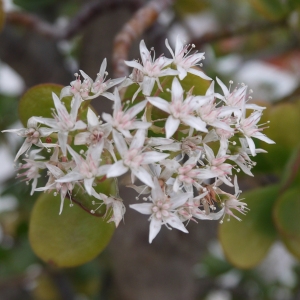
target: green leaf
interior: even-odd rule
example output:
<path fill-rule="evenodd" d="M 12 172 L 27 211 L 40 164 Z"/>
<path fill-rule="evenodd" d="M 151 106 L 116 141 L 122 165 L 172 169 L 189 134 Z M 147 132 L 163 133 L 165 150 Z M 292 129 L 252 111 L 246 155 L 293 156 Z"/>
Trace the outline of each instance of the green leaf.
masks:
<path fill-rule="evenodd" d="M 21 7 L 26 10 L 34 10 L 34 11 L 44 7 L 46 6 L 50 7 L 49 6 L 54 4 L 53 1 L 54 0 L 29 0 L 31 1 L 25 0 L 13 0 L 14 4 Z"/>
<path fill-rule="evenodd" d="M 76 205 L 71 208 L 66 200 L 63 211 L 61 215 L 58 214 L 60 203 L 60 197 L 49 194 L 42 194 L 36 202 L 32 212 L 29 230 L 29 236 L 31 245 L 34 251 L 41 259 L 50 264 L 60 267 L 71 267 L 83 264 L 95 258 L 108 244 L 112 236 L 115 227 L 114 223 L 107 223 L 107 219 L 94 216 L 86 212 Z"/>
<path fill-rule="evenodd" d="M 300 8 L 300 4 L 299 0 L 288 0 L 287 2 L 289 5 L 291 9 L 295 9 Z M 299 15 L 299 10 L 298 13 Z"/>
<path fill-rule="evenodd" d="M 293 238 L 289 237 L 289 238 L 282 236 L 282 240 L 286 247 L 296 258 L 300 259 L 300 239 L 298 238 Z"/>
<path fill-rule="evenodd" d="M 61 85 L 50 83 L 37 85 L 27 90 L 20 100 L 19 105 L 19 115 L 20 119 L 24 126 L 27 126 L 27 122 L 30 117 L 35 116 L 39 116 L 47 118 L 53 118 L 52 113 L 52 109 L 55 109 L 54 102 L 53 103 L 52 92 L 59 96 L 63 86 Z M 78 114 L 82 120 L 86 119 L 88 107 L 90 107 L 95 113 L 95 109 L 90 105 L 90 100 L 84 101 L 79 109 Z M 68 111 L 70 111 L 72 97 L 65 97 L 61 100 L 65 105 Z"/>
<path fill-rule="evenodd" d="M 281 236 L 283 241 L 289 250 L 298 258 L 300 258 L 300 203 L 300 187 L 290 189 L 283 194 L 276 202 L 274 209 L 274 221 L 277 228 Z"/>
<path fill-rule="evenodd" d="M 16 107 L 18 104 L 18 99 L 15 97 L 0 94 L 0 109 L 1 113 L 0 124 L 0 131 L 7 129 L 8 126 L 12 124 L 18 120 L 18 117 Z M 2 134 L 0 138 L 3 138 L 4 134 L 3 136 Z"/>
<path fill-rule="evenodd" d="M 180 15 L 184 17 L 185 14 L 196 14 L 200 12 L 208 7 L 207 3 L 204 3 L 207 1 L 189 0 L 177 0 L 176 2 L 175 0 L 174 7 L 175 11 Z"/>
<path fill-rule="evenodd" d="M 277 235 L 272 219 L 272 207 L 278 192 L 278 186 L 274 185 L 243 193 L 247 203 L 250 210 L 241 222 L 240 222 L 233 218 L 229 222 L 225 222 L 219 226 L 219 238 L 226 257 L 233 265 L 239 268 L 246 269 L 252 268 L 260 262 L 267 253 L 270 247 L 275 240 Z"/>
<path fill-rule="evenodd" d="M 278 0 L 249 0 L 249 1 L 256 11 L 262 15 L 266 18 L 272 21 L 275 21 L 281 19 L 285 17 L 289 11 L 289 6 L 282 1 Z"/>
<path fill-rule="evenodd" d="M 299 186 L 300 180 L 300 144 L 299 146 L 295 148 L 285 168 L 282 173 L 281 178 L 281 186 L 280 190 L 284 192 L 287 188 L 295 186 Z"/>
<path fill-rule="evenodd" d="M 34 116 L 52 118 L 52 112 L 51 108 L 54 108 L 52 93 L 53 92 L 59 96 L 60 92 L 63 87 L 62 85 L 49 83 L 47 84 L 43 84 L 37 85 L 27 90 L 26 92 L 22 97 L 19 104 L 19 115 L 20 119 L 24 126 L 27 126 L 27 122 L 30 117 Z M 66 104 L 67 109 L 71 108 L 70 107 L 71 97 L 66 97 L 63 102 Z"/>
<path fill-rule="evenodd" d="M 4 28 L 5 18 L 5 13 L 3 8 L 3 4 L 2 0 L 0 0 L 0 31 L 1 33 L 3 26 Z"/>
<path fill-rule="evenodd" d="M 291 155 L 300 142 L 299 138 L 300 136 L 300 120 L 299 116 L 300 112 L 300 106 L 296 103 L 287 103 L 276 105 L 265 112 L 261 120 L 261 124 L 269 120 L 270 122 L 270 127 L 263 131 L 270 139 L 274 140 L 276 144 L 268 144 L 262 141 L 256 140 L 255 142 L 258 148 L 264 149 L 269 152 L 266 154 L 259 154 L 253 159 L 258 163 L 254 170 L 265 172 L 276 172 L 282 175 L 282 170 L 286 165 Z"/>

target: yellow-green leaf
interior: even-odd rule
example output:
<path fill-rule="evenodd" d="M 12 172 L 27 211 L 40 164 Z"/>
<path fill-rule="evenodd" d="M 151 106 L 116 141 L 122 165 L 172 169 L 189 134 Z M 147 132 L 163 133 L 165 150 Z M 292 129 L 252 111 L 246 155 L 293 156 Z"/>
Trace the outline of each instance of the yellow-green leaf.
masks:
<path fill-rule="evenodd" d="M 35 116 L 40 116 L 50 118 L 52 118 L 52 112 L 51 108 L 54 108 L 52 93 L 53 92 L 59 96 L 60 92 L 63 87 L 62 85 L 49 83 L 37 85 L 27 90 L 25 94 L 22 97 L 19 104 L 19 115 L 20 119 L 24 126 L 27 126 L 27 122 L 30 117 Z M 68 98 L 64 98 L 64 102 L 69 110 L 70 107 L 70 102 L 71 100 L 69 96 Z"/>
<path fill-rule="evenodd" d="M 31 245 L 34 251 L 41 259 L 50 264 L 60 267 L 71 267 L 83 264 L 95 258 L 107 245 L 110 240 L 115 228 L 114 223 L 107 223 L 107 219 L 94 216 L 86 212 L 76 205 L 69 207 L 69 201 L 65 200 L 64 210 L 60 216 L 59 213 L 60 197 L 49 194 L 42 194 L 35 203 L 30 221 L 29 236 Z"/>
<path fill-rule="evenodd" d="M 284 243 L 291 253 L 300 259 L 300 204 L 300 187 L 290 189 L 283 194 L 277 201 L 274 208 L 274 221 L 277 228 Z"/>
<path fill-rule="evenodd" d="M 3 4 L 2 0 L 0 0 L 0 31 L 1 33 L 3 26 L 4 28 L 5 18 L 5 14 L 3 6 Z"/>
<path fill-rule="evenodd" d="M 282 240 L 286 247 L 296 258 L 300 259 L 300 239 L 298 238 L 287 238 L 282 236 Z"/>
<path fill-rule="evenodd" d="M 180 15 L 183 16 L 186 14 L 196 14 L 207 8 L 208 4 L 204 2 L 206 1 L 192 0 L 177 0 L 176 2 L 175 0 L 174 7 L 175 11 Z"/>
<path fill-rule="evenodd" d="M 231 218 L 230 222 L 225 222 L 219 226 L 219 238 L 225 254 L 225 255 L 230 263 L 239 268 L 248 269 L 253 267 L 259 263 L 264 258 L 277 235 L 272 219 L 272 208 L 278 192 L 278 186 L 271 186 L 262 188 L 243 193 L 243 196 L 250 210 L 247 215 L 242 217 L 242 221 L 240 222 L 233 218 Z"/>
<path fill-rule="evenodd" d="M 291 156 L 290 157 L 288 162 L 281 174 L 281 186 L 280 191 L 284 191 L 291 187 L 295 186 L 299 186 L 300 180 L 300 145 L 294 149 L 294 150 Z"/>
<path fill-rule="evenodd" d="M 249 1 L 256 11 L 258 12 L 266 18 L 272 21 L 275 21 L 281 19 L 286 16 L 289 10 L 289 5 L 284 3 L 283 1 L 277 0 L 249 0 Z"/>
<path fill-rule="evenodd" d="M 264 149 L 269 152 L 266 154 L 259 154 L 253 159 L 257 162 L 257 166 L 253 169 L 265 172 L 276 171 L 281 175 L 282 170 L 287 163 L 294 150 L 300 143 L 300 120 L 299 116 L 300 112 L 300 107 L 297 102 L 294 103 L 288 103 L 280 104 L 266 110 L 261 121 L 263 123 L 270 119 L 270 127 L 263 131 L 268 137 L 275 141 L 276 144 L 268 144 L 262 141 L 256 140 L 257 147 Z"/>

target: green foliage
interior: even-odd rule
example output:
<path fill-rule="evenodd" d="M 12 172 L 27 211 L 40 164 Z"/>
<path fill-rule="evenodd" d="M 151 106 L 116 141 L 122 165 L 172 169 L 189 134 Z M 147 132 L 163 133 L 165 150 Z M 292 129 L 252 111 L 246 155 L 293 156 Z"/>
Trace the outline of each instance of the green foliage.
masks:
<path fill-rule="evenodd" d="M 0 0 L 0 33 L 3 27 L 4 27 L 5 19 L 5 12 L 4 12 L 2 0 Z"/>
<path fill-rule="evenodd" d="M 196 14 L 208 7 L 208 5 L 207 1 L 189 0 L 176 0 L 174 4 L 174 8 L 175 10 L 178 14 L 183 16 L 187 14 Z"/>
<path fill-rule="evenodd" d="M 36 10 L 41 8 L 46 7 L 50 5 L 53 5 L 54 0 L 29 0 L 31 1 L 25 0 L 13 0 L 14 4 L 21 7 L 22 8 L 26 10 Z"/>
<path fill-rule="evenodd" d="M 50 84 L 41 84 L 33 87 L 27 90 L 25 94 L 22 97 L 19 104 L 19 115 L 20 119 L 24 126 L 27 126 L 27 122 L 30 117 L 35 116 L 39 116 L 43 117 L 52 118 L 52 108 L 54 108 L 53 100 L 52 96 L 52 92 L 59 96 L 61 90 L 63 86 L 56 84 L 48 83 Z M 67 99 L 65 103 L 68 110 L 70 108 L 70 104 L 71 98 Z"/>
<path fill-rule="evenodd" d="M 65 200 L 64 209 L 61 215 L 57 214 L 60 203 L 60 196 L 56 197 L 51 194 L 42 194 L 35 204 L 30 221 L 29 237 L 32 248 L 39 257 L 49 264 L 60 267 L 71 267 L 86 263 L 97 256 L 107 245 L 114 231 L 115 225 L 112 223 L 107 223 L 106 219 L 94 216 L 86 212 L 76 205 L 71 208 Z"/>
<path fill-rule="evenodd" d="M 290 9 L 298 9 L 300 8 L 300 4 L 299 0 L 288 0 L 287 2 L 290 7 Z"/>
<path fill-rule="evenodd" d="M 234 265 L 239 268 L 251 268 L 258 264 L 264 257 L 275 240 L 277 235 L 275 228 L 272 221 L 272 206 L 276 198 L 278 191 L 278 186 L 269 186 L 269 187 L 257 189 L 255 190 L 243 193 L 247 203 L 250 210 L 241 222 L 240 222 L 233 218 L 229 222 L 225 222 L 219 226 L 219 238 L 225 254 L 228 260 Z"/>
<path fill-rule="evenodd" d="M 240 268 L 251 268 L 260 262 L 266 254 L 268 249 L 275 240 L 277 236 L 283 241 L 289 251 L 298 258 L 300 258 L 300 223 L 299 219 L 300 211 L 300 191 L 299 187 L 300 181 L 300 137 L 299 101 L 294 103 L 287 103 L 275 105 L 264 117 L 271 120 L 271 127 L 265 132 L 269 137 L 276 141 L 276 145 L 263 144 L 258 142 L 259 147 L 266 149 L 269 153 L 262 158 L 259 162 L 261 166 L 260 172 L 276 172 L 280 179 L 280 184 L 278 185 L 247 192 L 243 194 L 250 209 L 250 211 L 239 225 L 235 219 L 229 222 L 220 226 L 219 233 L 220 240 L 227 258 L 234 265 Z"/>
<path fill-rule="evenodd" d="M 249 0 L 249 1 L 256 11 L 266 18 L 272 21 L 278 20 L 284 18 L 287 14 L 289 12 L 289 8 L 287 4 L 285 2 L 278 0 Z"/>
<path fill-rule="evenodd" d="M 279 232 L 282 237 L 283 241 L 287 247 L 296 257 L 300 259 L 300 217 L 299 219 L 300 211 L 300 188 L 298 187 L 291 189 L 287 190 L 282 196 L 280 196 L 274 208 L 274 220 Z"/>
<path fill-rule="evenodd" d="M 1 114 L 0 121 L 0 131 L 7 129 L 7 127 L 11 125 L 18 120 L 17 109 L 18 102 L 16 97 L 13 97 L 0 94 L 0 110 Z M 0 135 L 0 139 L 8 137 L 5 135 Z"/>
<path fill-rule="evenodd" d="M 282 173 L 281 174 L 281 191 L 285 191 L 286 189 L 299 186 L 300 182 L 300 144 L 299 146 L 295 148 L 288 161 Z"/>
<path fill-rule="evenodd" d="M 268 137 L 276 142 L 276 144 L 267 144 L 262 141 L 257 140 L 255 141 L 258 148 L 265 149 L 269 153 L 258 155 L 254 158 L 258 165 L 254 168 L 254 172 L 267 173 L 275 172 L 281 176 L 282 174 L 282 170 L 288 162 L 290 157 L 293 153 L 294 149 L 297 148 L 300 143 L 300 120 L 299 116 L 300 112 L 300 106 L 297 101 L 294 103 L 284 103 L 275 105 L 267 108 L 261 120 L 262 123 L 270 121 L 270 127 L 265 129 L 264 132 Z"/>

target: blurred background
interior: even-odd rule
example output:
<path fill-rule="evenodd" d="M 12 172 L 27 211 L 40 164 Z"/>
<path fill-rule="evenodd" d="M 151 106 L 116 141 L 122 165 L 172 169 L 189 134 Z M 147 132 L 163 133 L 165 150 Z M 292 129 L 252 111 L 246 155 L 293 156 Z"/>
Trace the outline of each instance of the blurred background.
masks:
<path fill-rule="evenodd" d="M 163 228 L 152 244 L 148 244 L 149 222 L 141 215 L 129 209 L 107 248 L 94 260 L 82 266 L 68 269 L 56 269 L 42 262 L 32 251 L 28 239 L 28 230 L 30 213 L 39 193 L 29 196 L 30 187 L 16 178 L 13 160 L 22 140 L 10 134 L 0 134 L 0 300 L 104 300 L 108 299 L 133 300 L 179 300 L 300 299 L 300 220 L 300 199 L 292 196 L 297 194 L 299 162 L 300 112 L 300 0 L 162 0 L 158 1 L 128 0 L 1 0 L 0 5 L 0 52 L 0 130 L 24 127 L 18 120 L 18 100 L 27 89 L 38 84 L 49 82 L 67 86 L 74 78 L 73 74 L 81 68 L 94 79 L 104 57 L 108 60 L 108 79 L 129 71 L 117 65 L 119 57 L 131 60 L 139 57 L 138 46 L 140 39 L 144 39 L 148 48 L 155 47 L 156 55 L 169 55 L 164 43 L 166 37 L 173 46 L 178 34 L 189 43 L 194 43 L 199 52 L 205 52 L 204 70 L 211 78 L 219 77 L 226 83 L 233 79 L 235 85 L 244 81 L 253 91 L 253 101 L 267 106 L 266 120 L 271 120 L 270 127 L 265 132 L 277 145 L 258 144 L 270 153 L 253 159 L 259 163 L 254 170 L 255 178 L 243 177 L 239 180 L 241 189 L 250 193 L 246 200 L 251 210 L 241 223 L 231 220 L 229 225 L 206 221 L 188 224 L 189 235 Z M 121 51 L 116 39 L 124 34 L 124 25 L 133 20 L 137 20 L 134 35 Z M 99 113 L 112 109 L 109 100 L 95 99 L 93 104 Z M 272 197 L 261 195 L 260 190 L 276 184 L 280 185 L 280 192 Z M 120 191 L 126 206 L 134 200 L 135 195 L 121 187 Z M 156 10 L 151 20 L 137 18 L 139 12 Z M 234 234 L 237 227 L 246 231 Z M 285 217 L 279 214 L 285 210 Z"/>

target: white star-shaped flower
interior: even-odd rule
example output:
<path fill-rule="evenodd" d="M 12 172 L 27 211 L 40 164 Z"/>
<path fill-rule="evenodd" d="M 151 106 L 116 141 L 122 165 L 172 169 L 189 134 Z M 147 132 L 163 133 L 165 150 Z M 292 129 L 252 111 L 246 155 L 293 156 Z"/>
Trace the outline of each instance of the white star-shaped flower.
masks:
<path fill-rule="evenodd" d="M 106 57 L 102 63 L 100 67 L 99 73 L 97 73 L 97 77 L 94 82 L 84 71 L 80 70 L 81 75 L 84 79 L 82 83 L 80 77 L 76 72 L 76 80 L 71 82 L 70 86 L 64 87 L 61 92 L 60 97 L 61 98 L 68 96 L 74 96 L 78 95 L 84 100 L 90 100 L 96 98 L 101 95 L 111 100 L 113 99 L 112 93 L 106 91 L 109 89 L 124 81 L 127 77 L 114 79 L 110 79 L 106 81 L 106 76 L 109 74 L 106 72 L 107 62 Z"/>
<path fill-rule="evenodd" d="M 87 154 L 85 159 L 75 151 L 68 145 L 67 146 L 69 152 L 72 156 L 76 163 L 76 167 L 70 172 L 66 175 L 56 180 L 56 182 L 60 183 L 69 182 L 75 182 L 83 180 L 85 189 L 90 196 L 92 192 L 92 186 L 95 178 L 103 175 L 101 171 L 100 166 L 101 159 L 100 159 L 103 148 L 104 143 L 103 141 L 95 145 L 88 148 Z"/>
<path fill-rule="evenodd" d="M 151 123 L 142 121 L 136 121 L 136 115 L 144 109 L 147 103 L 147 100 L 142 101 L 131 107 L 126 110 L 123 110 L 123 106 L 117 89 L 115 89 L 114 94 L 114 111 L 112 117 L 110 114 L 104 113 L 102 115 L 103 120 L 107 122 L 112 127 L 122 133 L 125 137 L 129 138 L 133 136 L 131 136 L 130 130 L 139 129 L 146 129 L 151 126 Z"/>
<path fill-rule="evenodd" d="M 197 130 L 204 132 L 209 132 L 206 128 L 206 123 L 201 120 L 200 118 L 195 116 L 194 113 L 197 108 L 207 102 L 212 96 L 196 96 L 188 95 L 186 99 L 184 99 L 184 92 L 177 78 L 174 78 L 172 83 L 171 98 L 171 103 L 159 97 L 147 97 L 147 100 L 153 105 L 166 112 L 170 114 L 166 122 L 165 126 L 166 134 L 166 138 L 170 138 L 175 133 L 179 126 L 181 122 Z"/>
<path fill-rule="evenodd" d="M 58 138 L 59 144 L 65 157 L 66 155 L 66 150 L 68 135 L 69 132 L 72 131 L 86 128 L 86 124 L 82 121 L 77 119 L 78 110 L 81 103 L 81 99 L 78 94 L 74 97 L 70 113 L 69 113 L 64 105 L 60 100 L 54 92 L 52 95 L 56 111 L 57 112 L 53 111 L 52 116 L 53 114 L 53 118 L 33 117 L 38 122 L 44 124 L 52 128 L 54 132 L 58 132 Z"/>
<path fill-rule="evenodd" d="M 11 132 L 15 133 L 19 136 L 24 137 L 26 138 L 24 142 L 16 155 L 16 156 L 14 160 L 15 162 L 22 154 L 26 152 L 30 149 L 32 145 L 35 145 L 42 148 L 47 147 L 54 147 L 58 145 L 56 144 L 44 143 L 43 144 L 40 138 L 49 136 L 52 133 L 56 131 L 56 129 L 54 129 L 43 127 L 38 127 L 37 122 L 34 117 L 30 117 L 32 118 L 29 118 L 27 124 L 27 128 L 2 130 L 4 131 L 1 132 Z"/>
<path fill-rule="evenodd" d="M 192 45 L 185 45 L 177 35 L 175 50 L 175 54 L 169 44 L 167 38 L 165 41 L 166 46 L 170 52 L 173 58 L 173 62 L 176 66 L 179 73 L 180 80 L 184 79 L 187 75 L 187 71 L 188 72 L 195 75 L 207 80 L 211 80 L 211 78 L 206 75 L 198 69 L 192 67 L 198 67 L 202 66 L 200 62 L 204 59 L 204 53 L 195 52 L 191 54 L 191 50 L 196 46 Z"/>
<path fill-rule="evenodd" d="M 107 178 L 121 176 L 129 170 L 131 170 L 133 178 L 135 176 L 148 186 L 152 187 L 154 186 L 153 181 L 150 174 L 146 170 L 143 165 L 153 164 L 152 163 L 160 161 L 166 158 L 169 154 L 160 153 L 155 151 L 144 151 L 145 130 L 139 129 L 136 133 L 130 144 L 129 150 L 124 138 L 121 134 L 114 130 L 113 131 L 113 139 L 115 143 L 117 149 L 122 158 L 122 159 L 111 165 L 107 171 Z M 101 168 L 105 169 L 105 165 Z"/>
<path fill-rule="evenodd" d="M 162 225 L 170 226 L 179 230 L 183 232 L 188 233 L 188 232 L 184 225 L 176 213 L 176 209 L 184 204 L 192 194 L 188 193 L 179 193 L 170 197 L 163 192 L 156 177 L 154 179 L 154 185 L 151 191 L 151 199 L 152 203 L 134 204 L 129 206 L 134 209 L 143 214 L 150 215 L 150 222 L 149 243 L 152 243 L 153 240 L 159 232 Z"/>
<path fill-rule="evenodd" d="M 134 100 L 138 92 L 142 91 L 145 96 L 150 96 L 154 86 L 155 82 L 156 82 L 158 86 L 162 91 L 162 88 L 159 81 L 159 77 L 168 76 L 170 75 L 173 76 L 177 75 L 179 73 L 177 71 L 166 67 L 172 63 L 172 59 L 168 59 L 163 56 L 161 56 L 156 59 L 152 57 L 151 53 L 147 48 L 144 41 L 143 39 L 140 43 L 140 53 L 142 61 L 142 65 L 136 61 L 125 61 L 125 64 L 129 66 L 140 71 L 141 72 L 134 71 L 133 75 L 134 74 L 139 74 L 132 77 L 138 78 L 140 86 L 133 98 Z"/>

